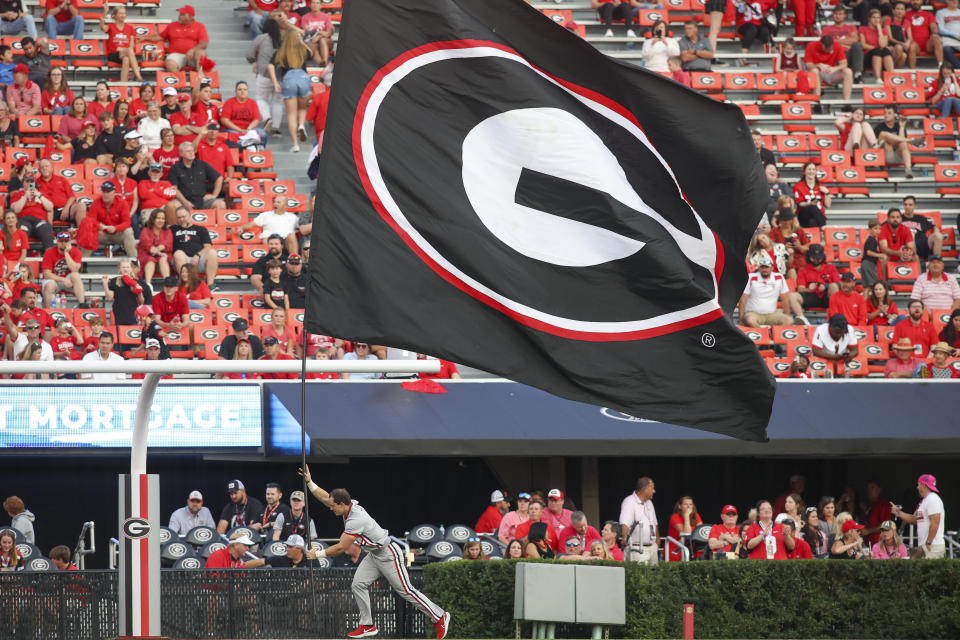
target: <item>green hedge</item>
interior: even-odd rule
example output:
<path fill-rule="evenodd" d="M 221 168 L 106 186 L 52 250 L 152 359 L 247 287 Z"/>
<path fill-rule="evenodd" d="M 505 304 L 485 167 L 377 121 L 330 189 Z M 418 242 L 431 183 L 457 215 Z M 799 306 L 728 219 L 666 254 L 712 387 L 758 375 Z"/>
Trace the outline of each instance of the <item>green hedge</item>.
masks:
<path fill-rule="evenodd" d="M 822 560 L 777 562 L 737 560 L 672 563 L 653 568 L 626 563 L 626 626 L 610 630 L 613 637 L 638 638 L 682 638 L 682 605 L 689 602 L 696 606 L 696 638 L 960 638 L 960 562 L 951 560 L 872 561 L 836 561 Z M 425 592 L 452 613 L 451 637 L 463 638 L 513 638 L 514 577 L 516 561 L 461 562 L 428 564 L 425 573 Z M 583 629 L 573 628 L 573 633 L 580 637 Z"/>

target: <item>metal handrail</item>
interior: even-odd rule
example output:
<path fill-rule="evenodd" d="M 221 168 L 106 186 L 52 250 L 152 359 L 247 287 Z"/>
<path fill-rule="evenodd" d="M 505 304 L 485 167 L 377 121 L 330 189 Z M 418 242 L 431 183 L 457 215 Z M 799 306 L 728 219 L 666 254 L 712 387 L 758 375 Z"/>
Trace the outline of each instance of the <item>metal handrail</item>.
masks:
<path fill-rule="evenodd" d="M 671 536 L 667 536 L 663 538 L 664 544 L 664 555 L 665 561 L 668 557 L 668 548 L 666 544 L 668 541 L 673 543 L 681 549 L 682 560 L 680 561 L 686 562 L 690 560 L 690 549 L 675 538 Z"/>

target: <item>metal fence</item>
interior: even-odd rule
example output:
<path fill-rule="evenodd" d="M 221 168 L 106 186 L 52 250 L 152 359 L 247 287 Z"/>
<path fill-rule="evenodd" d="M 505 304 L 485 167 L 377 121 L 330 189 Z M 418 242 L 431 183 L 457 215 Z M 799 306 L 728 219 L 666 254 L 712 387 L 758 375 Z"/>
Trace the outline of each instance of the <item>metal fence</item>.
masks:
<path fill-rule="evenodd" d="M 180 571 L 166 570 L 161 573 L 162 635 L 179 638 L 322 638 L 343 637 L 359 624 L 359 615 L 350 589 L 353 573 L 352 569 L 326 569 L 311 571 L 303 569 Z M 117 573 L 109 571 L 41 573 L 21 572 L 0 574 L 0 637 L 11 640 L 100 640 L 117 636 Z M 383 637 L 406 638 L 424 638 L 425 617 L 410 604 L 396 596 L 384 581 L 379 580 L 370 587 L 375 622 Z M 417 588 L 422 587 L 422 572 L 410 571 L 410 579 Z"/>

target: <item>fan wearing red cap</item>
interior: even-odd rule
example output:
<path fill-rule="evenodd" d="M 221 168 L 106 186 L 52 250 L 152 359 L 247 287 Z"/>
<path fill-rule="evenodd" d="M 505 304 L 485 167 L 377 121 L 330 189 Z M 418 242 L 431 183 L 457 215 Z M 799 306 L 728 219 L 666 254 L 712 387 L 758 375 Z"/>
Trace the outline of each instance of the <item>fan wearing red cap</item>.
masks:
<path fill-rule="evenodd" d="M 20 63 L 13 68 L 13 77 L 14 83 L 7 88 L 6 95 L 7 100 L 13 110 L 13 115 L 37 115 L 41 113 L 42 105 L 42 99 L 41 90 L 38 84 L 29 79 L 29 69 L 26 64 Z"/>
<path fill-rule="evenodd" d="M 293 360 L 293 357 L 285 353 L 281 352 L 279 340 L 274 336 L 268 336 L 263 339 L 264 355 L 259 359 L 263 361 L 278 360 Z M 297 379 L 298 374 L 292 372 L 284 373 L 272 373 L 262 372 L 257 376 L 262 379 Z"/>
<path fill-rule="evenodd" d="M 714 554 L 732 553 L 734 548 L 740 541 L 739 528 L 737 524 L 738 511 L 735 506 L 728 504 L 721 509 L 721 524 L 713 525 L 710 531 L 708 539 L 708 547 Z"/>
<path fill-rule="evenodd" d="M 78 247 L 72 246 L 71 234 L 66 231 L 60 231 L 56 237 L 56 245 L 45 251 L 41 265 L 43 278 L 42 287 L 43 303 L 45 308 L 50 308 L 55 294 L 66 292 L 72 293 L 76 296 L 79 308 L 88 308 L 89 304 L 85 300 L 85 288 L 81 277 L 82 253 Z"/>
<path fill-rule="evenodd" d="M 555 488 L 549 491 L 547 495 L 547 507 L 543 513 L 543 521 L 554 527 L 556 531 L 560 531 L 567 527 L 571 526 L 571 519 L 572 511 L 563 507 L 565 499 L 565 495 L 561 489 Z"/>
<path fill-rule="evenodd" d="M 153 34 L 140 38 L 140 41 L 162 41 L 166 43 L 165 47 L 167 54 L 165 61 L 166 70 L 172 72 L 179 72 L 185 65 L 197 68 L 209 67 L 209 62 L 201 66 L 201 61 L 205 59 L 206 50 L 210 40 L 204 25 L 195 20 L 196 13 L 194 8 L 188 4 L 177 9 L 178 15 L 177 20 L 169 24 L 157 34 Z"/>
<path fill-rule="evenodd" d="M 925 557 L 934 559 L 945 557 L 945 513 L 942 500 L 939 495 L 936 477 L 930 474 L 922 474 L 917 481 L 917 489 L 921 501 L 913 514 L 904 512 L 900 506 L 891 503 L 892 516 L 899 517 L 908 524 L 915 524 L 917 528 L 917 538 L 919 545 L 924 551 Z"/>
<path fill-rule="evenodd" d="M 772 504 L 766 500 L 761 500 L 756 504 L 757 514 L 757 521 L 746 530 L 746 546 L 749 553 L 748 557 L 752 559 L 783 560 L 787 559 L 787 553 L 795 548 L 795 541 L 791 534 L 785 531 L 780 523 L 774 522 Z"/>
<path fill-rule="evenodd" d="M 841 526 L 841 538 L 833 542 L 829 555 L 829 559 L 858 559 L 864 557 L 863 542 L 860 531 L 865 527 L 851 518 L 843 522 Z"/>

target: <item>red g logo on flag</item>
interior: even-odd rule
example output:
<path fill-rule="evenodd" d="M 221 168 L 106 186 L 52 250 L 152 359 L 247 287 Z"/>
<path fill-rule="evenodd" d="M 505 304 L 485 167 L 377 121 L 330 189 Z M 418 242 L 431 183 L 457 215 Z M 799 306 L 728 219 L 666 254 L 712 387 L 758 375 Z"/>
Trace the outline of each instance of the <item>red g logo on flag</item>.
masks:
<path fill-rule="evenodd" d="M 368 82 L 357 109 L 353 131 L 354 158 L 367 195 L 382 218 L 420 259 L 448 283 L 517 322 L 556 336 L 593 341 L 633 340 L 663 335 L 721 318 L 717 289 L 723 258 L 717 238 L 686 199 L 674 173 L 630 111 L 613 100 L 542 72 L 509 47 L 494 42 L 462 40 L 425 45 L 393 59 Z M 430 144 L 415 150 L 397 148 L 379 122 L 393 122 L 415 94 L 421 110 L 433 92 L 426 87 L 431 75 L 454 68 L 460 73 L 444 73 L 444 84 L 478 70 L 499 78 L 502 104 L 481 114 L 444 102 L 422 126 L 434 129 L 456 128 L 456 135 L 438 136 L 424 130 L 421 139 L 434 141 L 433 155 L 460 157 L 460 166 L 423 158 L 420 164 L 400 161 L 402 154 L 430 154 Z M 461 184 L 466 199 L 440 208 L 474 211 L 469 237 L 483 239 L 496 255 L 474 250 L 466 236 L 441 233 L 433 220 L 406 198 L 410 186 L 421 181 L 408 166 L 436 166 L 438 183 Z M 658 274 L 623 287 L 621 279 L 599 281 L 598 275 L 627 266 L 638 273 Z M 540 100 L 515 101 L 521 86 L 544 97 Z M 567 289 L 568 298 L 548 294 L 559 287 Z M 659 297 L 666 288 L 674 292 L 668 299 Z M 526 279 L 510 278 L 510 273 L 525 273 Z"/>

